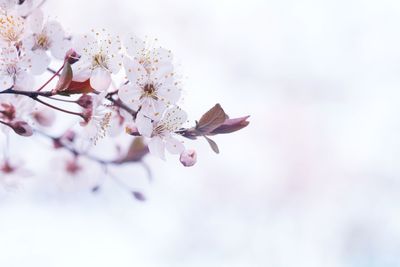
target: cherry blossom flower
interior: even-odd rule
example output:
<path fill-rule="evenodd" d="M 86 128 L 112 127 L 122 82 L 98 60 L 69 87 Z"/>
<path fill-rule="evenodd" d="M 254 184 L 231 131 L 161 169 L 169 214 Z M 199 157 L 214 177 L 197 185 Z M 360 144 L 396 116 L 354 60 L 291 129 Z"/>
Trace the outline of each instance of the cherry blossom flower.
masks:
<path fill-rule="evenodd" d="M 0 183 L 1 187 L 8 191 L 17 189 L 20 185 L 22 181 L 22 177 L 23 178 L 27 177 L 32 174 L 27 170 L 23 168 L 23 163 L 18 161 L 12 161 L 8 158 L 6 158 L 1 161 L 0 162 Z"/>
<path fill-rule="evenodd" d="M 4 90 L 13 87 L 17 90 L 31 90 L 33 83 L 33 79 L 32 75 L 28 72 L 32 67 L 32 61 L 30 57 L 26 55 L 19 55 L 18 51 L 14 46 L 2 48 L 0 54 L 0 90 Z"/>
<path fill-rule="evenodd" d="M 92 188 L 98 185 L 101 181 L 102 176 L 101 173 L 101 168 L 95 163 L 84 157 L 75 156 L 71 154 L 66 151 L 61 151 L 52 161 L 54 164 L 55 168 L 51 171 L 52 175 L 48 175 L 50 176 L 54 184 L 60 191 L 69 192 L 74 192 L 85 191 L 90 192 Z"/>
<path fill-rule="evenodd" d="M 103 31 L 95 33 L 96 37 L 91 34 L 76 37 L 74 41 L 74 50 L 81 56 L 78 62 L 72 65 L 74 75 L 73 79 L 74 81 L 83 82 L 90 79 L 90 84 L 96 91 L 103 91 L 107 90 L 111 83 L 111 74 L 115 74 L 118 73 L 122 65 L 122 54 L 120 54 L 122 47 L 121 40 L 117 37 L 113 38 L 110 34 L 106 34 L 104 30 Z"/>
<path fill-rule="evenodd" d="M 0 13 L 0 44 L 8 46 L 9 45 L 16 45 L 23 39 L 25 32 L 25 22 L 24 18 L 12 11 L 5 11 L 4 13 Z"/>
<path fill-rule="evenodd" d="M 64 59 L 66 53 L 71 47 L 70 41 L 66 39 L 64 31 L 61 25 L 55 21 L 48 21 L 44 24 L 42 11 L 38 9 L 29 16 L 30 25 L 32 33 L 23 40 L 23 45 L 30 55 L 32 59 L 32 73 L 36 75 L 41 74 L 46 70 L 50 62 L 50 58 L 46 52 L 50 51 L 55 58 L 60 60 Z"/>
<path fill-rule="evenodd" d="M 170 105 L 175 104 L 178 100 L 180 96 L 180 91 L 177 86 L 178 84 L 174 79 L 174 74 L 171 64 L 169 69 L 163 68 L 157 68 L 148 73 L 144 67 L 137 60 L 132 60 L 125 58 L 124 64 L 128 78 L 130 83 L 121 87 L 118 94 L 121 100 L 135 110 L 139 110 L 148 117 L 155 119 L 161 116 L 162 112 Z"/>
<path fill-rule="evenodd" d="M 0 0 L 0 9 L 3 11 L 7 11 L 12 9 L 15 8 L 16 4 L 17 4 L 17 0 Z"/>
<path fill-rule="evenodd" d="M 36 103 L 30 99 L 23 96 L 15 95 L 7 95 L 0 98 L 0 120 L 7 123 L 11 123 L 19 121 L 26 121 L 33 109 Z M 2 125 L 0 127 L 6 134 L 10 128 Z"/>
<path fill-rule="evenodd" d="M 165 160 L 165 149 L 167 149 L 170 153 L 175 154 L 181 154 L 184 150 L 184 146 L 182 142 L 178 140 L 174 137 L 176 131 L 180 129 L 187 119 L 187 115 L 185 111 L 184 111 L 178 107 L 173 107 L 166 110 L 162 118 L 158 121 L 152 120 L 144 116 L 139 114 L 136 120 L 137 127 L 140 134 L 151 139 L 148 143 L 149 150 L 152 154 L 157 156 Z"/>
<path fill-rule="evenodd" d="M 179 99 L 180 95 L 179 83 L 175 78 L 174 68 L 171 62 L 172 58 L 171 52 L 161 48 L 146 48 L 146 42 L 134 37 L 130 37 L 125 42 L 126 48 L 132 59 L 127 56 L 124 60 L 124 65 L 127 77 L 130 83 L 122 86 L 119 91 L 119 97 L 134 110 L 138 110 L 147 116 L 154 119 L 159 118 L 164 110 L 169 106 L 176 103 Z"/>
<path fill-rule="evenodd" d="M 89 104 L 85 107 L 83 113 L 86 120 L 80 124 L 85 128 L 84 136 L 88 138 L 92 143 L 96 144 L 98 140 L 105 137 L 108 130 L 111 124 L 112 115 L 112 111 L 105 106 L 103 102 L 105 98 L 106 92 L 102 92 L 101 94 L 95 95 L 90 95 L 91 100 Z"/>

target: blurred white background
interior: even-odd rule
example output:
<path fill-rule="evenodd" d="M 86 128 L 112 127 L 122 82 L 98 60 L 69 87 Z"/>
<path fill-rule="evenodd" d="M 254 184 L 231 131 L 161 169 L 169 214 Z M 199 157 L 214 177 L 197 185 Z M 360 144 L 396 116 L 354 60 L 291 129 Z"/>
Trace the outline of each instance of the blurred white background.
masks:
<path fill-rule="evenodd" d="M 140 183 L 148 199 L 144 204 L 133 200 L 131 196 L 110 181 L 99 194 L 47 194 L 23 189 L 16 193 L 0 195 L 0 266 L 183 266 L 250 267 L 254 266 L 311 267 L 347 266 L 376 267 L 400 266 L 400 104 L 400 2 L 396 0 L 259 0 L 148 1 L 124 0 L 48 0 L 43 10 L 52 18 L 56 17 L 71 32 L 82 33 L 91 29 L 104 27 L 120 34 L 133 33 L 158 37 L 162 46 L 172 49 L 185 79 L 184 105 L 193 120 L 219 101 L 231 117 L 251 115 L 249 127 L 237 133 L 216 138 L 221 150 L 221 155 L 215 155 L 203 140 L 188 144 L 198 150 L 198 164 L 192 168 L 183 168 L 173 156 L 166 163 L 147 156 L 146 161 L 152 166 L 155 180 L 148 185 L 142 181 L 144 174 L 139 166 L 126 166 L 119 172 Z M 16 152 L 24 152 L 24 160 L 44 170 L 51 169 L 47 156 L 38 150 L 39 145 L 18 137 L 14 143 Z"/>

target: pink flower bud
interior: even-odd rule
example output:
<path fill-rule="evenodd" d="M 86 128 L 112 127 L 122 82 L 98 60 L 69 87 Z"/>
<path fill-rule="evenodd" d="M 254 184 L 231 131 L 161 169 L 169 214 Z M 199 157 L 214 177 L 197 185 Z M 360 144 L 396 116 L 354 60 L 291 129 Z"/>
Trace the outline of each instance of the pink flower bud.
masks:
<path fill-rule="evenodd" d="M 183 166 L 187 167 L 191 167 L 192 166 L 196 163 L 197 159 L 197 154 L 195 150 L 191 149 L 183 151 L 180 156 L 180 161 L 183 165 Z"/>
<path fill-rule="evenodd" d="M 76 133 L 75 132 L 71 130 L 68 130 L 62 135 L 61 139 L 66 140 L 70 142 L 74 142 L 76 135 Z"/>
<path fill-rule="evenodd" d="M 86 109 L 92 108 L 93 104 L 93 97 L 89 95 L 85 94 L 84 94 L 77 100 L 77 104 Z"/>
<path fill-rule="evenodd" d="M 79 60 L 80 56 L 75 50 L 71 49 L 69 50 L 68 50 L 65 56 L 65 60 L 70 64 L 72 65 L 73 64 Z"/>
<path fill-rule="evenodd" d="M 27 123 L 24 121 L 16 121 L 12 123 L 11 122 L 10 126 L 14 131 L 16 133 L 19 135 L 29 137 L 27 136 L 32 136 L 33 132 L 33 130 L 31 126 Z"/>

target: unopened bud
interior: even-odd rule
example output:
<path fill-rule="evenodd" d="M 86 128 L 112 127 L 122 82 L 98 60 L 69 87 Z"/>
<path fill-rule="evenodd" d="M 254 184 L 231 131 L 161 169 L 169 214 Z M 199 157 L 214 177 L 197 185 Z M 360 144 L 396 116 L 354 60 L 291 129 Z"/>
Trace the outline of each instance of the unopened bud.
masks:
<path fill-rule="evenodd" d="M 80 56 L 75 50 L 71 49 L 69 50 L 68 50 L 65 56 L 65 60 L 70 64 L 72 65 L 73 64 L 79 60 L 80 58 Z"/>
<path fill-rule="evenodd" d="M 77 100 L 77 104 L 86 109 L 88 109 L 92 107 L 93 105 L 93 97 L 89 95 L 85 94 L 84 94 Z"/>
<path fill-rule="evenodd" d="M 61 139 L 66 140 L 70 142 L 74 142 L 76 135 L 76 133 L 75 132 L 71 130 L 68 130 L 62 135 Z"/>
<path fill-rule="evenodd" d="M 10 124 L 10 125 L 14 131 L 16 133 L 19 135 L 29 137 L 27 136 L 32 136 L 33 132 L 33 130 L 32 128 L 27 122 L 23 121 L 16 121 Z"/>
<path fill-rule="evenodd" d="M 183 166 L 188 167 L 192 167 L 190 166 L 196 165 L 195 164 L 197 160 L 197 154 L 195 150 L 191 149 L 187 150 L 185 150 L 185 151 L 181 153 L 180 158 L 180 162 L 181 162 Z"/>

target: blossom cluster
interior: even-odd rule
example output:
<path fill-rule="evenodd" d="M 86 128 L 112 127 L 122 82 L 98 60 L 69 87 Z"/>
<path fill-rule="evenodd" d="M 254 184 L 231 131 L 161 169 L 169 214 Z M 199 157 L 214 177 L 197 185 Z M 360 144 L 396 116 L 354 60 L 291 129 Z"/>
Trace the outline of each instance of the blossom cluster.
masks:
<path fill-rule="evenodd" d="M 52 140 L 54 149 L 66 151 L 69 156 L 64 156 L 63 165 L 59 167 L 68 176 L 77 176 L 84 172 L 83 160 L 103 166 L 124 164 L 130 162 L 143 162 L 143 157 L 149 153 L 165 160 L 167 152 L 180 155 L 179 159 L 184 166 L 191 166 L 195 164 L 197 155 L 194 150 L 185 148 L 183 139 L 196 139 L 203 136 L 215 152 L 219 152 L 218 146 L 209 136 L 234 132 L 248 125 L 247 117 L 230 119 L 218 103 L 200 118 L 193 127 L 185 127 L 188 122 L 188 115 L 179 105 L 181 101 L 182 81 L 175 68 L 172 52 L 158 45 L 158 40 L 149 38 L 141 39 L 133 35 L 120 36 L 110 33 L 104 29 L 93 29 L 82 35 L 67 33 L 58 21 L 45 17 L 41 8 L 44 1 L 40 2 L 33 0 L 0 0 L 0 129 L 8 139 L 10 135 L 31 136 L 39 135 Z M 132 139 L 123 153 L 114 159 L 102 159 L 94 156 L 90 152 L 92 148 L 100 143 L 103 138 L 116 138 L 122 134 L 129 135 Z M 55 136 L 49 135 L 46 129 L 52 126 L 57 117 L 55 113 L 76 116 L 79 128 L 66 127 L 62 134 Z M 0 181 L 9 181 L 11 175 L 18 176 L 19 165 L 13 165 L 7 152 L 0 166 Z M 89 182 L 92 189 L 97 190 L 96 182 Z M 45 82 L 39 86 L 35 85 L 45 76 Z M 136 198 L 142 198 L 139 192 L 133 190 Z M 59 65 L 54 69 L 49 66 Z"/>

